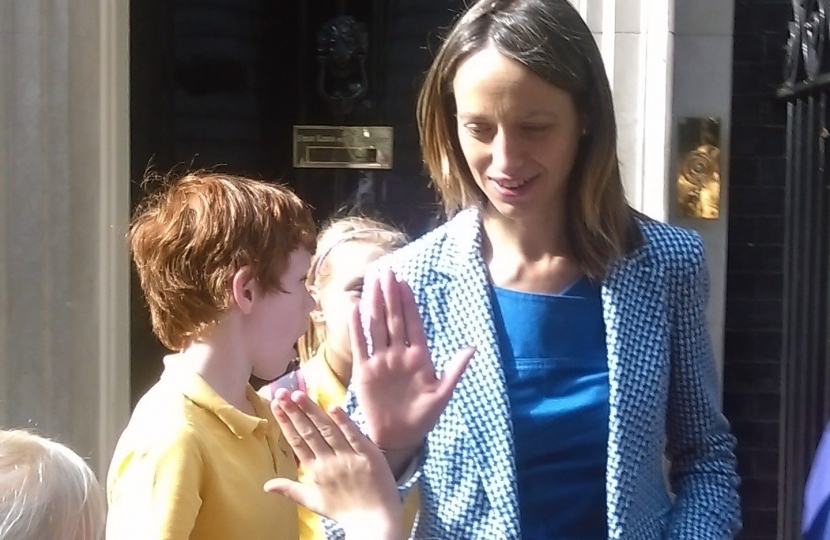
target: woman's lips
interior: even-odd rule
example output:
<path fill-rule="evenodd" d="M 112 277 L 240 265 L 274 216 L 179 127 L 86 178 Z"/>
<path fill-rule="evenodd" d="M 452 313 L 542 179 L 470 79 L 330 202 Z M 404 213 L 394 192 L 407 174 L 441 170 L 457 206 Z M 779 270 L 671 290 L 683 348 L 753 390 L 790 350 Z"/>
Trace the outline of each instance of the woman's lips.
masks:
<path fill-rule="evenodd" d="M 494 183 L 498 192 L 506 196 L 516 196 L 527 190 L 528 186 L 538 177 L 534 176 L 533 177 L 517 178 L 490 178 L 490 181 Z"/>

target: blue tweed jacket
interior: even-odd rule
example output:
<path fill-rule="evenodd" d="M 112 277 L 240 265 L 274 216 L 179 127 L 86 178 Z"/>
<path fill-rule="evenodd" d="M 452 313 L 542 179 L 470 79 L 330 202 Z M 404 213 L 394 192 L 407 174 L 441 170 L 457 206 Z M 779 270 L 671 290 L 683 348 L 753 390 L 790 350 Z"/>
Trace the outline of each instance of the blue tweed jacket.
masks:
<path fill-rule="evenodd" d="M 730 539 L 740 527 L 734 440 L 725 417 L 720 413 L 717 373 L 705 324 L 705 307 L 708 283 L 702 243 L 697 234 L 660 223 L 640 222 L 645 244 L 636 252 L 614 265 L 602 286 L 610 386 L 608 455 L 606 478 L 609 539 L 636 540 L 670 539 L 683 540 Z M 429 345 L 438 370 L 460 347 L 471 343 L 478 348 L 448 407 L 429 437 L 421 474 L 422 506 L 415 537 L 445 540 L 521 539 L 511 417 L 488 289 L 488 277 L 481 253 L 482 240 L 479 210 L 469 208 L 435 230 L 378 262 L 389 266 L 412 286 L 425 324 Z M 664 456 L 671 462 L 669 484 L 665 481 Z M 555 433 L 539 433 L 539 438 L 562 436 Z M 552 508 L 551 512 L 567 512 L 568 508 Z"/>

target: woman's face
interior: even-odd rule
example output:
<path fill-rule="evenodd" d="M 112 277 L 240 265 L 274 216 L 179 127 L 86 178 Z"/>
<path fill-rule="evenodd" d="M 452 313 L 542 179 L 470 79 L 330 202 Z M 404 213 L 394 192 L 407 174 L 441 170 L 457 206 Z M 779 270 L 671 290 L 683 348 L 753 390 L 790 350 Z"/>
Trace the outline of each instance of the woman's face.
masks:
<path fill-rule="evenodd" d="M 504 56 L 493 48 L 487 48 L 469 57 L 458 68 L 453 83 L 457 112 L 457 130 L 462 151 L 475 181 L 485 195 L 492 208 L 505 217 L 516 219 L 543 219 L 563 210 L 565 190 L 579 147 L 582 125 L 572 97 L 569 93 L 546 82 L 521 64 Z"/>

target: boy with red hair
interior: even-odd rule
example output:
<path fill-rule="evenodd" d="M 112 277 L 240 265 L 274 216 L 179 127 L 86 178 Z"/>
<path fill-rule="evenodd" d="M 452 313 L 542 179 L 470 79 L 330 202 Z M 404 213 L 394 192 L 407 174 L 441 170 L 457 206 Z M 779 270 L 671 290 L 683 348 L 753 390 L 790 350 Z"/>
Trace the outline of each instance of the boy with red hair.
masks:
<path fill-rule="evenodd" d="M 107 480 L 109 509 L 107 539 L 192 540 L 297 540 L 297 506 L 263 488 L 287 495 L 336 520 L 341 520 L 348 533 L 362 538 L 391 539 L 401 515 L 392 476 L 382 454 L 354 426 L 342 411 L 333 411 L 331 420 L 301 394 L 280 396 L 273 404 L 281 429 L 264 401 L 248 383 L 252 375 L 269 381 L 282 374 L 295 355 L 294 344 L 306 328 L 307 316 L 315 304 L 304 284 L 315 237 L 315 227 L 308 209 L 298 197 L 282 187 L 231 175 L 200 173 L 187 175 L 145 201 L 130 224 L 130 249 L 150 312 L 154 334 L 174 353 L 166 357 L 163 377 L 141 398 L 115 450 Z M 305 486 L 298 486 L 295 454 L 320 472 Z M 352 519 L 356 515 L 373 518 L 369 532 L 364 521 Z"/>

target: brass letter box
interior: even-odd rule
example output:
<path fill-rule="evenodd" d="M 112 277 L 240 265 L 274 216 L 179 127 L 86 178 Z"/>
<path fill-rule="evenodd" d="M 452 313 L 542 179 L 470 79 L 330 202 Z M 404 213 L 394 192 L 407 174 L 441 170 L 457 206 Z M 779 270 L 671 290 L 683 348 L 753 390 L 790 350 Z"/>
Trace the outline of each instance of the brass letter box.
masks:
<path fill-rule="evenodd" d="M 385 126 L 294 126 L 293 139 L 293 160 L 295 168 L 332 168 L 355 169 L 391 169 L 393 161 L 393 128 Z"/>

